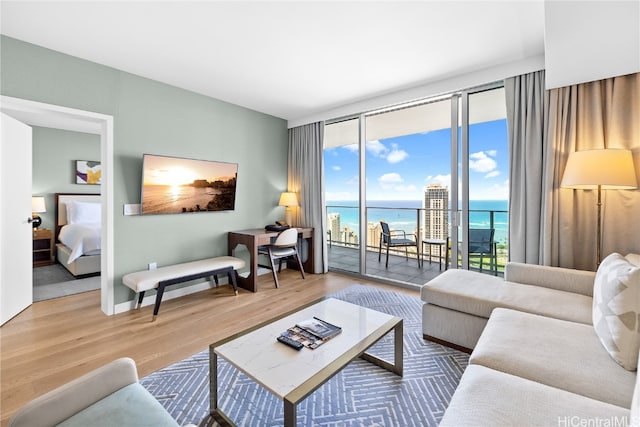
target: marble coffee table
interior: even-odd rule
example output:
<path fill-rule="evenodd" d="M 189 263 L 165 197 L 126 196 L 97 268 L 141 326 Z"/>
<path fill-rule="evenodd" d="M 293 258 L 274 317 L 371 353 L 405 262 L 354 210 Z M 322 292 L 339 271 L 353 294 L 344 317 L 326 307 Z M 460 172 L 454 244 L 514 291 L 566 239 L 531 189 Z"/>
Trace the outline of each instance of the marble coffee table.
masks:
<path fill-rule="evenodd" d="M 210 410 L 213 417 L 222 424 L 235 425 L 218 405 L 218 396 L 225 391 L 219 390 L 218 371 L 218 357 L 222 358 L 283 401 L 285 427 L 296 426 L 296 406 L 354 359 L 360 357 L 383 368 L 402 376 L 403 370 L 403 322 L 400 318 L 356 305 L 333 298 L 328 298 L 300 310 L 210 345 Z M 317 348 L 312 350 L 306 347 L 298 351 L 275 340 L 279 335 L 298 322 L 315 316 L 332 324 L 342 327 L 342 332 Z M 394 361 L 390 362 L 366 353 L 370 347 L 391 331 L 394 331 Z"/>

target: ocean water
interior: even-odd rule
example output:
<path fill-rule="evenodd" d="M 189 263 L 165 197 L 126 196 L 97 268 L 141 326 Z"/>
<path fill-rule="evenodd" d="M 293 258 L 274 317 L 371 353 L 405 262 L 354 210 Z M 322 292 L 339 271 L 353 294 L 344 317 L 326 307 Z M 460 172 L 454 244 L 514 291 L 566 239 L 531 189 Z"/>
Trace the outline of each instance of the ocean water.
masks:
<path fill-rule="evenodd" d="M 183 208 L 192 209 L 198 205 L 204 208 L 207 204 L 216 194 L 220 194 L 219 190 L 211 188 L 199 188 L 186 185 L 178 186 L 154 185 L 145 185 L 143 192 L 142 210 L 145 214 L 152 213 L 181 213 Z"/>
<path fill-rule="evenodd" d="M 367 222 L 378 223 L 381 219 L 388 223 L 392 229 L 403 230 L 410 232 L 416 231 L 418 221 L 417 214 L 421 215 L 420 223 L 424 225 L 424 211 L 416 209 L 422 209 L 422 201 L 368 201 Z M 470 200 L 469 205 L 470 210 L 469 217 L 469 228 L 490 228 L 491 218 L 491 211 L 493 211 L 493 223 L 495 230 L 495 241 L 506 244 L 508 237 L 508 200 Z M 340 228 L 350 227 L 357 235 L 359 231 L 357 201 L 327 201 L 327 214 L 336 213 L 340 214 Z"/>

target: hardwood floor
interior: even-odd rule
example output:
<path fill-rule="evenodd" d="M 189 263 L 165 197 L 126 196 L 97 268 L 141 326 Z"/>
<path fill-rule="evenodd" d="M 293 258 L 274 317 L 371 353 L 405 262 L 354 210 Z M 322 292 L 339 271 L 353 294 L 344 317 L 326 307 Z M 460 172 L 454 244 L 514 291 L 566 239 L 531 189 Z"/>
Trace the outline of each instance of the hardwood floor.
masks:
<path fill-rule="evenodd" d="M 297 272 L 284 270 L 279 276 L 281 287 L 277 290 L 270 275 L 261 276 L 258 282 L 259 292 L 253 293 L 241 289 L 237 298 L 228 285 L 163 302 L 157 320 L 151 323 L 153 306 L 112 316 L 105 316 L 100 309 L 100 293 L 96 291 L 35 303 L 6 324 L 0 328 L 1 425 L 5 426 L 13 413 L 30 400 L 81 375 L 119 357 L 127 356 L 136 360 L 139 376 L 144 376 L 207 348 L 209 344 L 357 283 L 380 287 L 417 296 L 419 291 L 384 285 L 335 273 L 320 275 L 307 275 L 307 280 L 302 280 Z"/>

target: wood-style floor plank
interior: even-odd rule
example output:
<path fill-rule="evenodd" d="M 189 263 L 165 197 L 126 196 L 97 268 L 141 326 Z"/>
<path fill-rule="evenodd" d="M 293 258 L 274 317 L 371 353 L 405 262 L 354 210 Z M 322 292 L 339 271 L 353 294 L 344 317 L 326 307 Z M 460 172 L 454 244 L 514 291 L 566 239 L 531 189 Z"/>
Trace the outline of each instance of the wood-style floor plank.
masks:
<path fill-rule="evenodd" d="M 151 323 L 152 306 L 112 316 L 103 315 L 100 308 L 100 292 L 96 291 L 35 303 L 0 328 L 0 393 L 1 425 L 5 426 L 13 413 L 28 401 L 83 374 L 120 357 L 127 356 L 135 359 L 140 378 L 205 349 L 212 343 L 357 283 L 380 287 L 417 296 L 418 291 L 397 287 L 393 287 L 334 273 L 322 275 L 308 275 L 306 280 L 301 279 L 298 272 L 284 270 L 279 276 L 281 286 L 277 290 L 270 275 L 260 276 L 258 293 L 252 293 L 241 289 L 238 296 L 234 296 L 230 286 L 222 286 L 171 300 L 163 301 L 157 320 Z"/>

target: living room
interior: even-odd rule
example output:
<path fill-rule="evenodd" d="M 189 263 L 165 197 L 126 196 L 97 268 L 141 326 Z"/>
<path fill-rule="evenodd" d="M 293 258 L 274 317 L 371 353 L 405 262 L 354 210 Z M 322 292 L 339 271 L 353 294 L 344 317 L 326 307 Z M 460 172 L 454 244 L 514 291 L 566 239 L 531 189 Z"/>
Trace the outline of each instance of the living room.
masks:
<path fill-rule="evenodd" d="M 638 72 L 636 25 L 624 25 L 603 14 L 590 17 L 587 9 L 580 9 L 583 22 L 590 18 L 600 24 L 559 31 L 557 21 L 568 16 L 562 14 L 563 2 L 530 2 L 533 12 L 542 15 L 546 40 L 539 39 L 535 49 L 529 45 L 513 57 L 476 62 L 475 67 L 430 78 L 413 78 L 414 86 L 406 82 L 387 87 L 374 87 L 347 100 L 318 102 L 320 109 L 305 109 L 303 100 L 314 97 L 302 91 L 279 87 L 281 92 L 297 94 L 288 100 L 294 104 L 267 110 L 263 99 L 270 83 L 266 78 L 256 87 L 231 93 L 225 86 L 226 75 L 216 75 L 211 79 L 218 96 L 211 96 L 207 84 L 186 86 L 169 78 L 154 78 L 125 65 L 48 44 L 45 40 L 52 38 L 48 25 L 65 27 L 66 17 L 75 15 L 52 2 L 47 6 L 36 4 L 22 6 L 3 1 L 2 60 L 2 96 L 108 115 L 113 118 L 111 139 L 102 143 L 111 156 L 102 158 L 104 177 L 102 188 L 106 227 L 112 235 L 104 254 L 101 302 L 92 303 L 101 324 L 116 325 L 120 316 L 133 316 L 134 293 L 121 282 L 125 274 L 145 269 L 152 263 L 163 266 L 227 254 L 228 231 L 261 227 L 284 217 L 277 199 L 294 184 L 288 174 L 289 130 L 320 120 L 330 120 L 417 99 L 426 98 L 544 69 L 547 79 L 556 79 L 556 88 Z M 237 193 L 234 211 L 183 215 L 123 215 L 124 207 L 140 203 L 142 158 L 144 153 L 238 163 Z M 185 345 L 179 354 L 156 359 L 139 348 L 134 355 L 143 376 L 206 348 L 214 339 L 208 336 L 206 344 Z M 197 293 L 184 290 L 179 299 L 167 299 L 162 308 L 168 316 L 156 325 L 130 323 L 126 327 L 151 338 L 169 325 L 174 308 L 191 304 Z M 316 263 L 313 281 L 327 282 L 296 303 L 300 305 L 340 290 L 347 278 L 326 272 L 326 259 Z M 281 56 L 266 57 L 251 49 L 240 64 L 246 69 L 263 69 L 265 77 L 279 71 Z M 121 20 L 123 4 L 111 10 L 77 5 L 87 16 L 76 34 L 92 35 L 91 24 L 98 25 L 95 14 Z M 637 233 L 631 232 L 621 240 L 606 238 L 603 252 L 639 253 Z M 144 34 L 130 35 L 123 24 L 121 36 L 129 42 L 89 40 L 94 52 L 110 52 L 112 45 L 143 44 Z M 569 267 L 581 268 L 593 265 L 593 245 L 576 243 L 587 248 Z M 246 13 L 251 24 L 263 21 L 259 15 L 271 7 L 268 2 L 249 11 L 232 8 L 234 13 Z M 309 282 L 299 281 L 299 276 L 284 272 L 283 286 L 302 291 Z M 45 375 L 31 392 L 23 396 L 26 402 L 56 383 Z M 595 204 L 590 197 L 584 204 L 584 223 L 595 223 Z M 78 366 L 91 369 L 105 362 L 106 356 L 87 356 Z M 574 41 L 585 33 L 601 37 L 602 44 L 583 46 Z M 620 2 L 622 9 L 604 8 L 625 17 L 632 16 L 625 7 L 637 7 L 637 2 Z M 215 51 L 222 40 L 197 46 L 200 52 Z M 68 366 L 65 378 L 86 370 Z M 304 224 L 317 228 L 316 241 L 323 242 L 319 224 Z M 197 69 L 184 67 L 182 75 L 199 74 Z M 261 276 L 259 285 L 272 288 L 267 276 Z M 131 13 L 143 22 L 139 3 Z M 230 37 L 250 30 L 247 23 Z M 222 331 L 240 332 L 235 323 Z M 40 39 L 27 31 L 40 27 Z M 52 228 L 55 224 L 45 216 L 45 227 Z M 292 5 L 278 5 L 275 11 L 284 11 Z M 148 50 L 162 49 L 161 44 L 152 43 Z M 258 44 L 258 34 L 245 41 Z M 630 198 L 632 213 L 638 198 Z M 19 317 L 38 309 L 35 304 Z M 630 142 L 629 148 L 637 151 L 637 142 Z M 181 62 L 177 51 L 172 62 Z M 241 53 L 246 43 L 234 48 Z M 112 29 L 119 25 L 106 20 Z M 215 20 L 223 20 L 222 10 Z M 314 253 L 322 257 L 322 247 Z M 11 349 L 3 346 L 3 356 Z M 326 5 L 314 9 L 318 14 Z M 153 363 L 145 363 L 146 358 L 154 359 Z M 177 47 L 167 43 L 166 49 Z M 172 14 L 170 8 L 161 12 Z M 180 44 L 177 34 L 174 43 Z"/>

